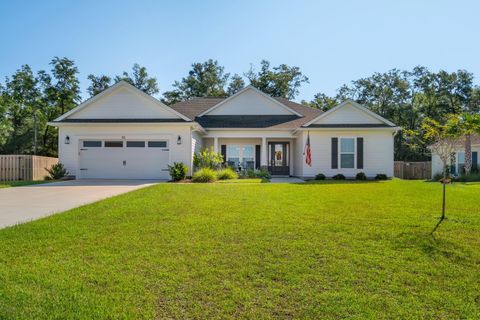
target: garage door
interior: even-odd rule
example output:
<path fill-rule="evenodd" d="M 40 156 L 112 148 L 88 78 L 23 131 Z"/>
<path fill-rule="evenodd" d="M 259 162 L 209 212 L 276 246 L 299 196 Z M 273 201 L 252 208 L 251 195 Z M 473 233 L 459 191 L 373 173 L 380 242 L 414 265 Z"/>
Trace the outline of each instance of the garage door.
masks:
<path fill-rule="evenodd" d="M 168 141 L 164 140 L 100 140 L 90 139 L 88 140 L 80 140 L 79 162 L 80 174 L 79 178 L 86 179 L 169 179 L 168 169 L 169 157 Z"/>

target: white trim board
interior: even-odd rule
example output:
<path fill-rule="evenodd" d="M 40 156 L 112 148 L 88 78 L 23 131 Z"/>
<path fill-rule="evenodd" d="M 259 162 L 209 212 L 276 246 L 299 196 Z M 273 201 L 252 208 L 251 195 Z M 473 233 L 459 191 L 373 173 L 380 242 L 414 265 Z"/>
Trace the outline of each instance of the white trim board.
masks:
<path fill-rule="evenodd" d="M 335 112 L 339 109 L 344 107 L 349 104 L 361 111 L 364 112 L 370 116 L 392 127 L 396 127 L 396 125 L 388 120 L 373 112 L 361 105 L 354 101 L 350 99 L 347 99 L 338 105 L 308 122 L 301 126 L 303 127 L 307 127 L 321 119 L 322 119 L 331 114 Z"/>
<path fill-rule="evenodd" d="M 93 97 L 87 100 L 71 110 L 65 113 L 53 121 L 57 122 L 62 121 L 77 112 L 92 104 L 103 97 L 104 97 L 111 93 L 118 88 L 123 87 L 132 91 L 151 101 L 161 108 L 173 114 L 186 121 L 192 121 L 191 119 L 164 104 L 160 101 L 125 81 L 121 80 Z"/>
<path fill-rule="evenodd" d="M 229 97 L 203 112 L 196 117 L 200 117 L 206 115 L 219 107 L 230 101 L 234 98 L 242 94 L 248 90 L 252 90 L 262 96 L 266 98 L 270 101 L 283 108 L 295 115 L 300 116 L 298 117 L 303 117 L 303 115 L 290 108 L 267 94 L 264 93 L 258 89 L 251 85 L 248 85 L 248 86 L 244 88 L 235 94 Z"/>

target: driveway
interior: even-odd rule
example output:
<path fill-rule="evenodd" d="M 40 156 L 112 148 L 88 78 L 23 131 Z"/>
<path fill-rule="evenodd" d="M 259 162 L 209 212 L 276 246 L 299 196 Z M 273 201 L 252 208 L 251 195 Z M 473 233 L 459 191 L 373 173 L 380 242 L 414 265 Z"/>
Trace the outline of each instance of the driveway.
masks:
<path fill-rule="evenodd" d="M 71 180 L 73 181 L 56 182 L 29 186 L 0 189 L 0 228 L 17 224 L 33 220 L 56 213 L 68 210 L 82 205 L 94 202 L 110 197 L 155 184 L 160 181 L 140 180 Z"/>

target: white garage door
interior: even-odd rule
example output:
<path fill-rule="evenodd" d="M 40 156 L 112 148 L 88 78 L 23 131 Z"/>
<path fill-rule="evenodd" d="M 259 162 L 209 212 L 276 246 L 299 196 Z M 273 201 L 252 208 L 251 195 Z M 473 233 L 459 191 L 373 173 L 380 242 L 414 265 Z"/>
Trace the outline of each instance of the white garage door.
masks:
<path fill-rule="evenodd" d="M 80 179 L 169 179 L 168 169 L 169 157 L 168 141 L 164 140 L 100 140 L 90 139 L 88 140 L 80 140 L 79 144 L 80 146 L 79 157 Z"/>

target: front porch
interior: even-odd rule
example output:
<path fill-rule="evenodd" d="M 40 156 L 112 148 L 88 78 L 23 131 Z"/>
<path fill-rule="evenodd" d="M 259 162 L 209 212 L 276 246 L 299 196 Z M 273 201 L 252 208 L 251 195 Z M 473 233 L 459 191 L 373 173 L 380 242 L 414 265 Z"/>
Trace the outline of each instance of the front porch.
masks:
<path fill-rule="evenodd" d="M 294 175 L 293 166 L 293 158 L 294 137 L 246 137 L 242 138 L 232 137 L 220 137 L 204 138 L 204 147 L 211 148 L 216 152 L 220 152 L 223 156 L 227 165 L 238 170 L 249 169 L 259 169 L 266 170 L 273 176 L 290 176 Z"/>

